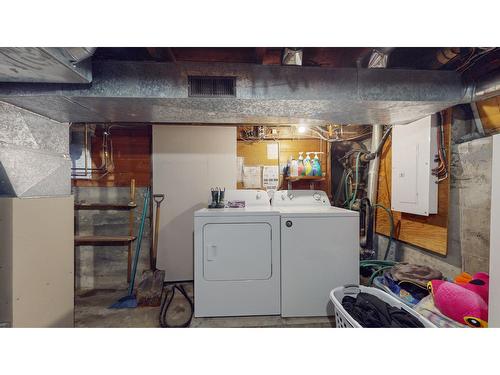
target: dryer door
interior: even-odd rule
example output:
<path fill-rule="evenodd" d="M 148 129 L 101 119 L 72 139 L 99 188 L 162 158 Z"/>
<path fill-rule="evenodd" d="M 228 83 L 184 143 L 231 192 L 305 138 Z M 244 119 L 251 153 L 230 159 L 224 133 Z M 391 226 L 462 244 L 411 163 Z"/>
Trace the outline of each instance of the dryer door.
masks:
<path fill-rule="evenodd" d="M 272 255 L 271 226 L 267 223 L 213 223 L 204 225 L 203 232 L 203 273 L 206 280 L 220 281 L 231 280 L 263 280 L 271 278 L 272 272 Z"/>

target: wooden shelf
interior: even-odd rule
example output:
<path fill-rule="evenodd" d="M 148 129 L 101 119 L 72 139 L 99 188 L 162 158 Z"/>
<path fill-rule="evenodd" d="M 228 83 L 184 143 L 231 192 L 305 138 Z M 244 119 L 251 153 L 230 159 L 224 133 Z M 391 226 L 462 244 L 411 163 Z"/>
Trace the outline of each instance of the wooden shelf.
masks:
<path fill-rule="evenodd" d="M 323 176 L 298 176 L 294 177 L 290 176 L 286 176 L 285 179 L 292 182 L 304 180 L 311 181 L 322 181 L 326 178 Z"/>
<path fill-rule="evenodd" d="M 315 189 L 315 184 L 316 182 L 320 182 L 325 180 L 325 176 L 293 176 L 295 177 L 290 176 L 286 176 L 285 179 L 287 182 L 288 187 L 287 185 L 288 190 L 292 190 L 293 188 L 293 182 L 304 181 L 308 181 L 309 183 L 310 189 L 313 190 Z"/>
<path fill-rule="evenodd" d="M 118 204 L 98 203 L 75 203 L 75 210 L 110 210 L 127 211 L 133 209 L 134 209 L 138 206 L 134 203 L 124 204 Z"/>
<path fill-rule="evenodd" d="M 134 210 L 137 206 L 136 203 L 136 182 L 133 177 L 130 181 L 130 194 L 128 203 L 88 203 L 84 201 L 80 202 L 75 202 L 74 209 L 76 210 L 127 211 L 129 216 L 128 231 L 128 236 L 85 236 L 75 233 L 74 242 L 74 246 L 127 246 L 127 282 L 130 282 L 132 266 L 132 250 L 133 242 L 136 238 L 134 235 Z M 79 220 L 81 215 L 75 215 L 77 220 Z M 127 198 L 121 198 L 124 200 Z"/>
<path fill-rule="evenodd" d="M 86 245 L 106 246 L 107 245 L 127 245 L 137 238 L 134 236 L 75 236 L 74 240 L 75 246 Z"/>

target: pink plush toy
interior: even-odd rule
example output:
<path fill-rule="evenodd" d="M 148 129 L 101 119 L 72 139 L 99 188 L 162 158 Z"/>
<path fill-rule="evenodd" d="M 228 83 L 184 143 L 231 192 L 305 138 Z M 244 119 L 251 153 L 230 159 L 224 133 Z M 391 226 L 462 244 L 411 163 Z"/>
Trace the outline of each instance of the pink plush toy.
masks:
<path fill-rule="evenodd" d="M 488 297 L 489 289 L 489 274 L 482 272 L 480 272 L 475 274 L 469 282 L 461 285 L 461 286 L 474 292 L 480 295 L 487 304 L 489 299 Z"/>
<path fill-rule="evenodd" d="M 486 302 L 475 292 L 453 283 L 441 280 L 432 280 L 427 285 L 428 289 L 433 297 L 435 306 L 445 315 L 458 322 L 476 328 L 483 328 L 488 326 L 487 322 L 488 318 L 488 307 Z"/>

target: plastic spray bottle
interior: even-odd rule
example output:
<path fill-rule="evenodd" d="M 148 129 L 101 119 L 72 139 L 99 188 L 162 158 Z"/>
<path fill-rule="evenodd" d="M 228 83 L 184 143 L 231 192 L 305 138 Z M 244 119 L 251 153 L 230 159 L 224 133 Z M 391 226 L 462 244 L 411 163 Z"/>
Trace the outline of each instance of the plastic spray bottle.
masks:
<path fill-rule="evenodd" d="M 298 176 L 304 176 L 305 174 L 304 165 L 303 156 L 303 152 L 299 152 L 298 165 Z"/>
<path fill-rule="evenodd" d="M 313 176 L 322 176 L 321 164 L 319 159 L 318 157 L 318 153 L 323 153 L 321 152 L 317 152 L 313 153 L 315 154 L 312 164 L 313 172 Z"/>
<path fill-rule="evenodd" d="M 304 164 L 305 176 L 312 176 L 313 171 L 312 168 L 311 160 L 309 154 L 309 152 L 306 152 L 306 157 L 304 160 Z"/>

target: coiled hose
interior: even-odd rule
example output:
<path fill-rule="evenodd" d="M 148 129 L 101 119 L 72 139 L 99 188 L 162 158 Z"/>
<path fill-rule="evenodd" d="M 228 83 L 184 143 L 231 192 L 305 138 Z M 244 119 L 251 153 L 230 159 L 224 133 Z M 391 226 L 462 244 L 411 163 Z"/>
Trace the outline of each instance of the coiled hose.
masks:
<path fill-rule="evenodd" d="M 194 306 L 193 302 L 187 293 L 182 284 L 173 284 L 170 288 L 166 284 L 162 291 L 162 301 L 160 309 L 159 323 L 162 328 L 180 328 L 189 327 L 191 323 L 193 316 L 194 310 Z M 189 319 L 182 323 L 183 324 L 173 325 L 169 324 L 167 320 L 167 313 L 170 306 L 174 298 L 176 289 L 180 292 L 188 302 L 190 310 L 190 314 Z M 163 299 L 163 293 L 165 290 L 165 296 Z"/>
<path fill-rule="evenodd" d="M 383 271 L 384 271 L 393 267 L 398 262 L 383 260 L 362 260 L 364 261 L 360 261 L 360 268 L 366 267 L 367 268 L 371 268 L 375 269 L 372 273 L 368 282 L 368 286 L 372 286 L 374 278 Z"/>

